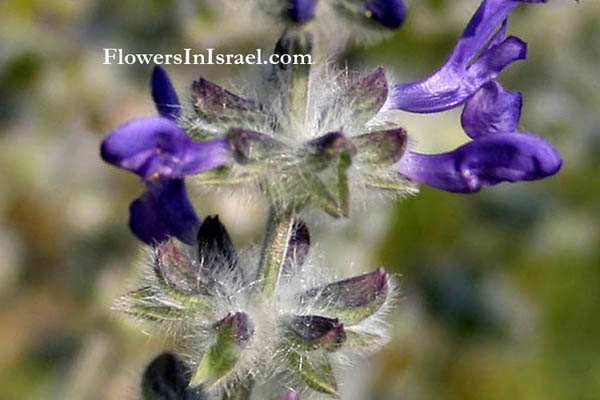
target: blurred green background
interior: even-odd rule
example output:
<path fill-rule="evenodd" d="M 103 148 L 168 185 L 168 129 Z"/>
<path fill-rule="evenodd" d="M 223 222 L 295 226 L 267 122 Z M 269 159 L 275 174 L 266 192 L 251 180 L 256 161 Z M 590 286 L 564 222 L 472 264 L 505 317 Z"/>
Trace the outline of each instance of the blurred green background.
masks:
<path fill-rule="evenodd" d="M 553 143 L 565 160 L 559 175 L 541 182 L 496 186 L 473 196 L 456 195 L 425 188 L 415 198 L 357 213 L 351 221 L 333 223 L 318 215 L 310 221 L 321 251 L 332 264 L 349 264 L 348 274 L 383 266 L 400 275 L 401 298 L 393 315 L 393 341 L 358 373 L 366 392 L 346 389 L 348 399 L 600 399 L 600 184 L 600 1 L 551 0 L 549 4 L 522 6 L 510 17 L 510 32 L 529 42 L 529 60 L 509 67 L 500 78 L 506 88 L 524 92 L 522 129 L 539 134 Z M 132 322 L 109 309 L 115 298 L 135 281 L 140 245 L 127 230 L 128 203 L 144 190 L 137 177 L 102 163 L 98 155 L 99 143 L 109 131 L 127 119 L 155 114 L 147 86 L 151 67 L 103 65 L 102 47 L 121 47 L 132 52 L 180 52 L 182 48 L 214 48 L 223 53 L 247 53 L 274 46 L 277 28 L 240 9 L 225 8 L 220 0 L 4 0 L 0 2 L 0 256 L 0 400 L 59 399 L 136 399 L 142 367 L 155 355 L 170 347 L 169 341 L 148 335 Z M 382 63 L 401 82 L 425 77 L 442 63 L 479 2 L 475 0 L 412 0 L 406 26 L 381 42 L 355 43 L 339 58 L 353 67 L 368 69 Z M 199 214 L 220 213 L 240 246 L 259 241 L 265 215 L 260 206 L 231 196 L 220 200 L 205 193 L 197 203 Z M 460 109 L 432 116 L 401 115 L 418 149 L 434 152 L 448 149 L 466 140 L 459 123 Z M 181 94 L 200 75 L 224 85 L 241 80 L 253 66 L 167 66 Z"/>

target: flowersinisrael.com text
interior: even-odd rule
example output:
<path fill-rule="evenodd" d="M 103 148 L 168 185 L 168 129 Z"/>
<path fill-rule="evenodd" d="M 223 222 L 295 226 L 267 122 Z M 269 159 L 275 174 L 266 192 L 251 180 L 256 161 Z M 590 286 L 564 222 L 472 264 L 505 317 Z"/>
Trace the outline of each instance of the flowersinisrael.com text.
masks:
<path fill-rule="evenodd" d="M 194 53 L 191 48 L 186 48 L 180 53 L 159 54 L 155 53 L 128 53 L 119 48 L 104 48 L 104 60 L 103 64 L 108 65 L 157 64 L 156 65 L 214 65 L 251 64 L 289 64 L 310 65 L 313 63 L 311 54 L 272 54 L 268 56 L 264 55 L 261 49 L 257 49 L 255 53 L 249 54 L 228 54 L 218 53 L 212 48 L 206 49 L 205 53 Z"/>

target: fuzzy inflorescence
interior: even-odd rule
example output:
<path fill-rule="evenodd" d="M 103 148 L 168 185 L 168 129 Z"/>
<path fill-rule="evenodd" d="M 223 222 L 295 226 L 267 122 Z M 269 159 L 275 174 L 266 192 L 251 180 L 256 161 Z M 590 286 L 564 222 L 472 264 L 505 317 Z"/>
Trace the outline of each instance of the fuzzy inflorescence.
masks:
<path fill-rule="evenodd" d="M 239 255 L 217 217 L 206 218 L 200 229 L 196 247 L 178 245 L 172 240 L 163 242 L 148 253 L 144 286 L 125 295 L 118 301 L 117 308 L 140 319 L 152 322 L 158 329 L 181 338 L 181 352 L 193 374 L 190 381 L 192 387 L 201 385 L 207 394 L 215 398 L 256 382 L 261 383 L 275 377 L 285 386 L 304 392 L 309 388 L 337 397 L 337 382 L 334 371 L 335 366 L 345 365 L 360 356 L 371 354 L 388 341 L 384 317 L 393 299 L 394 285 L 390 276 L 381 269 L 360 276 L 334 281 L 325 269 L 314 263 L 309 255 L 309 235 L 305 224 L 298 220 L 293 222 L 276 288 L 272 294 L 264 289 L 267 285 L 259 270 L 260 259 Z"/>

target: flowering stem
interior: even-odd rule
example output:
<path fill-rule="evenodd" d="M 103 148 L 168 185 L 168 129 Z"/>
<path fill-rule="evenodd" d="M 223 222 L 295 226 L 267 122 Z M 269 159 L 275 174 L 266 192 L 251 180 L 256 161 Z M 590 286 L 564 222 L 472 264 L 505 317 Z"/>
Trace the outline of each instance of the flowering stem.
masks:
<path fill-rule="evenodd" d="M 290 114 L 290 128 L 292 132 L 300 131 L 305 121 L 310 68 L 310 64 L 278 64 L 275 68 L 275 76 L 279 86 L 277 90 L 283 93 L 287 108 Z M 313 41 L 311 33 L 304 30 L 290 29 L 286 29 L 279 40 L 276 45 L 275 51 L 280 57 L 284 56 L 310 55 L 312 58 L 313 50 Z"/>
<path fill-rule="evenodd" d="M 288 210 L 282 212 L 271 207 L 264 240 L 261 252 L 261 257 L 258 274 L 258 284 L 259 286 L 255 292 L 260 298 L 270 298 L 275 294 L 279 281 L 283 265 L 286 255 L 294 221 L 293 212 Z"/>

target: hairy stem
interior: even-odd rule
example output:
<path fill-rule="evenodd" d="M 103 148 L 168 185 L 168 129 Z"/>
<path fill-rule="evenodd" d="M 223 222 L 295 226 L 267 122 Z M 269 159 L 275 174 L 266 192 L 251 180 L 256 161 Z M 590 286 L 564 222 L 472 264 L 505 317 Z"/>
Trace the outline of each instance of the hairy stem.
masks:
<path fill-rule="evenodd" d="M 278 91 L 285 94 L 284 99 L 286 107 L 290 116 L 290 128 L 292 132 L 300 132 L 304 125 L 306 114 L 306 108 L 309 86 L 309 82 L 310 64 L 279 64 L 275 66 L 275 75 L 278 86 Z M 279 55 L 280 57 L 286 55 L 292 57 L 309 55 L 311 58 L 313 53 L 313 41 L 311 33 L 304 30 L 290 29 L 286 29 L 277 43 L 274 53 Z"/>
<path fill-rule="evenodd" d="M 270 298 L 275 294 L 279 281 L 288 248 L 290 238 L 294 221 L 294 213 L 291 211 L 280 211 L 271 206 L 263 244 L 261 252 L 261 257 L 257 279 L 258 286 L 255 292 L 255 298 Z"/>

